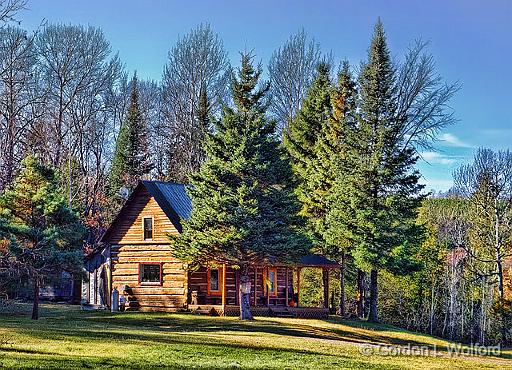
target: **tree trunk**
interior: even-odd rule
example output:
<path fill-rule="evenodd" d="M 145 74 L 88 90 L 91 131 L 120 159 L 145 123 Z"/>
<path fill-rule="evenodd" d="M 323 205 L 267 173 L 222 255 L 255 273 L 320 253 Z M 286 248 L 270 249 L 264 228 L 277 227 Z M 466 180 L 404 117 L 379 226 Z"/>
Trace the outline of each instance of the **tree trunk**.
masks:
<path fill-rule="evenodd" d="M 34 289 L 33 302 L 32 317 L 30 317 L 34 320 L 38 320 L 39 316 L 39 281 L 38 277 L 34 277 Z"/>
<path fill-rule="evenodd" d="M 340 294 L 339 311 L 339 315 L 343 317 L 347 316 L 346 315 L 345 294 L 345 268 L 346 270 L 345 263 L 345 252 L 343 252 L 342 255 L 341 259 L 340 278 Z"/>
<path fill-rule="evenodd" d="M 251 279 L 248 275 L 248 266 L 242 266 L 240 273 L 239 295 L 240 317 L 241 320 L 252 320 L 253 318 L 250 306 L 250 292 L 249 287 Z M 256 285 L 254 288 L 256 295 Z"/>
<path fill-rule="evenodd" d="M 364 295 L 365 293 L 363 284 L 364 282 L 365 273 L 363 271 L 359 270 L 358 269 L 357 284 L 358 293 L 357 302 L 357 316 L 360 318 L 364 317 L 364 299 L 365 299 Z"/>
<path fill-rule="evenodd" d="M 324 308 L 329 308 L 329 270 L 327 269 L 322 269 L 323 292 L 323 302 Z"/>
<path fill-rule="evenodd" d="M 370 275 L 370 303 L 368 319 L 369 322 L 378 322 L 378 314 L 377 310 L 378 308 L 377 304 L 378 294 L 377 275 L 377 271 L 376 269 L 372 269 Z"/>
<path fill-rule="evenodd" d="M 435 302 L 435 285 L 436 284 L 432 283 L 431 292 L 430 310 L 429 321 L 430 331 L 430 335 L 433 335 L 434 318 Z"/>
<path fill-rule="evenodd" d="M 498 198 L 495 198 L 495 236 L 494 234 L 495 242 L 495 253 L 497 269 L 498 279 L 498 286 L 500 300 L 504 298 L 504 279 L 503 274 L 501 248 L 502 246 L 500 232 L 500 214 L 498 208 Z"/>

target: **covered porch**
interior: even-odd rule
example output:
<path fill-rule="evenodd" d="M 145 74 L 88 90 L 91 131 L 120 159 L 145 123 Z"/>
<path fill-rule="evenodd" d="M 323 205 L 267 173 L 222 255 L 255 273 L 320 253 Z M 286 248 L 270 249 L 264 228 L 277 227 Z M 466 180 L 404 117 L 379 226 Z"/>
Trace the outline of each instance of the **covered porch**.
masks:
<path fill-rule="evenodd" d="M 324 302 L 323 307 L 303 307 L 300 302 L 301 274 L 301 268 L 318 268 L 324 271 L 335 268 L 339 268 L 338 264 L 321 255 L 315 254 L 305 256 L 297 263 L 290 265 L 286 264 L 254 265 L 250 267 L 249 274 L 252 278 L 250 298 L 251 309 L 254 316 L 269 316 L 315 318 L 327 317 L 329 313 L 328 302 Z M 189 272 L 188 279 L 188 295 L 187 306 L 190 311 L 201 314 L 239 316 L 239 286 L 240 282 L 239 271 L 225 265 L 218 265 Z"/>

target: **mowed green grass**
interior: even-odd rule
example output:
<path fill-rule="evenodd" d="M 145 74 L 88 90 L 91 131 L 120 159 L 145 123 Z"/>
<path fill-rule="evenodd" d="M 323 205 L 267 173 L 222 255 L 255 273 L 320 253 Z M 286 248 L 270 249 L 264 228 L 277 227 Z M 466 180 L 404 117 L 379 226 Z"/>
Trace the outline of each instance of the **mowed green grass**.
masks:
<path fill-rule="evenodd" d="M 57 305 L 42 305 L 40 321 L 32 321 L 29 316 L 30 306 L 17 304 L 7 309 L 0 309 L 0 368 L 41 368 L 45 369 L 62 368 L 173 368 L 213 368 L 220 369 L 239 368 L 262 369 L 342 369 L 346 368 L 379 369 L 512 369 L 512 350 L 504 351 L 501 357 L 451 357 L 444 350 L 448 343 L 443 340 L 409 332 L 385 325 L 373 325 L 358 321 L 346 321 L 335 318 L 327 320 L 313 320 L 266 318 L 258 318 L 252 322 L 241 322 L 235 318 L 197 316 L 189 314 L 141 313 L 117 313 L 82 311 L 77 307 Z M 369 343 L 400 346 L 413 345 L 436 347 L 443 352 L 437 356 L 406 356 L 362 355 L 361 348 Z"/>

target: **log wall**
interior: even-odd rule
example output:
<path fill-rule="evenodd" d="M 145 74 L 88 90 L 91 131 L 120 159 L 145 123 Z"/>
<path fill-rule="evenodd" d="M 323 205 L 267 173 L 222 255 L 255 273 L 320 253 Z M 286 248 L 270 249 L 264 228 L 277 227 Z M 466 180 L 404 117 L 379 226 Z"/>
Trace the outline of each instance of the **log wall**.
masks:
<path fill-rule="evenodd" d="M 113 265 L 112 274 L 112 285 L 122 292 L 124 285 L 128 286 L 127 293 L 130 309 L 149 310 L 169 310 L 173 311 L 186 307 L 187 290 L 186 267 L 181 261 L 174 258 L 171 253 L 170 246 L 154 244 L 152 245 L 145 245 L 143 249 L 133 245 L 120 245 L 112 246 L 112 261 Z M 149 262 L 162 263 L 162 285 L 146 285 L 139 283 L 139 263 Z"/>
<path fill-rule="evenodd" d="M 111 230 L 108 236 L 108 243 L 113 244 L 127 245 L 125 244 L 149 245 L 157 243 L 169 244 L 169 240 L 166 234 L 180 234 L 170 220 L 160 207 L 153 197 L 142 187 L 132 198 L 128 207 L 122 210 Z M 153 239 L 148 242 L 143 239 L 143 217 L 153 217 Z"/>
<path fill-rule="evenodd" d="M 118 289 L 121 296 L 124 286 L 127 286 L 128 309 L 132 310 L 155 311 L 176 311 L 186 308 L 188 291 L 186 265 L 181 261 L 172 256 L 170 244 L 167 234 L 179 234 L 175 227 L 153 198 L 148 193 L 144 188 L 133 198 L 129 206 L 124 209 L 109 236 L 109 242 L 113 244 L 111 248 L 112 270 L 112 287 Z M 139 283 L 139 264 L 149 262 L 162 263 L 162 285 L 147 285 Z M 143 217 L 153 217 L 153 240 L 143 240 Z"/>

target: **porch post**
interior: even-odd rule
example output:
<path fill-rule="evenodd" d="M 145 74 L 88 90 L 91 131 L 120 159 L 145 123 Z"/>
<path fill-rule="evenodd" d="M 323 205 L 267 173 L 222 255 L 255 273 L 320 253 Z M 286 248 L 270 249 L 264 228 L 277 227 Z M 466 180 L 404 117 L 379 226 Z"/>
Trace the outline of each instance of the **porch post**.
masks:
<path fill-rule="evenodd" d="M 257 273 L 258 269 L 257 265 L 254 265 L 254 290 L 253 288 L 254 294 L 254 307 L 258 306 L 257 305 Z"/>
<path fill-rule="evenodd" d="M 268 280 L 266 285 L 265 283 L 264 289 L 265 287 L 266 293 L 267 303 L 267 307 L 271 306 L 270 305 L 270 297 L 269 293 Z M 268 275 L 269 275 L 268 271 L 268 267 L 267 267 L 264 272 L 265 274 L 264 279 L 268 279 Z M 276 288 L 277 290 L 277 287 Z"/>
<path fill-rule="evenodd" d="M 329 269 L 325 268 L 322 268 L 322 274 L 324 277 L 324 308 L 329 308 Z"/>
<path fill-rule="evenodd" d="M 222 295 L 221 302 L 223 310 L 223 312 L 225 311 L 226 299 L 226 264 L 223 264 L 222 275 Z"/>
<path fill-rule="evenodd" d="M 298 308 L 299 307 L 300 297 L 300 275 L 301 269 L 299 266 L 297 269 L 297 300 L 296 304 Z"/>
<path fill-rule="evenodd" d="M 239 292 L 240 288 L 240 283 L 239 270 L 237 269 L 235 273 L 235 305 L 239 304 L 240 302 L 240 296 Z"/>
<path fill-rule="evenodd" d="M 289 274 L 288 267 L 286 267 L 285 270 L 285 287 L 286 285 L 285 294 L 285 307 L 289 306 L 288 305 L 289 297 Z"/>

